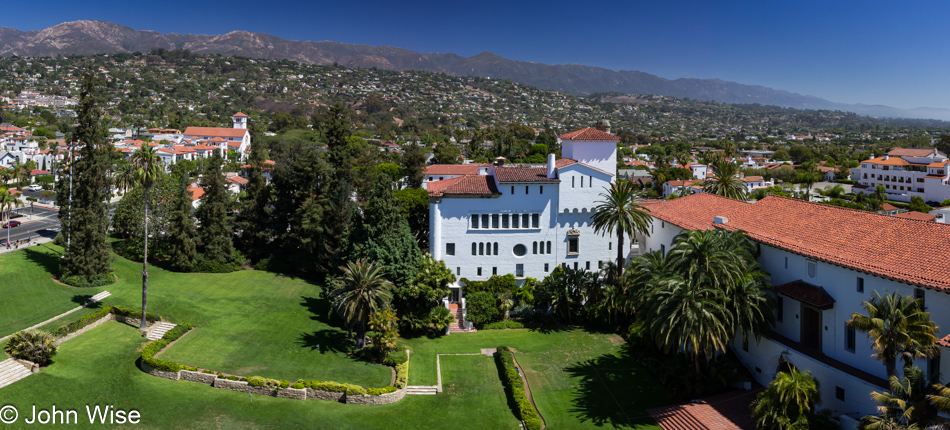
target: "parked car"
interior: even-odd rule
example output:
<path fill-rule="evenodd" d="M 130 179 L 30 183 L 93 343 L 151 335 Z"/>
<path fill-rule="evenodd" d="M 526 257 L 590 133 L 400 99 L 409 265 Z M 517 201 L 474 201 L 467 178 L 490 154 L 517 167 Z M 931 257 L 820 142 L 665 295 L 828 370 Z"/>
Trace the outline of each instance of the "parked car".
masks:
<path fill-rule="evenodd" d="M 23 223 L 22 222 L 15 220 L 13 220 L 6 223 L 4 223 L 2 227 L 5 228 L 10 228 L 19 226 Z"/>
<path fill-rule="evenodd" d="M 43 187 L 37 184 L 34 184 L 27 187 L 28 192 L 29 191 L 42 191 L 43 189 Z"/>

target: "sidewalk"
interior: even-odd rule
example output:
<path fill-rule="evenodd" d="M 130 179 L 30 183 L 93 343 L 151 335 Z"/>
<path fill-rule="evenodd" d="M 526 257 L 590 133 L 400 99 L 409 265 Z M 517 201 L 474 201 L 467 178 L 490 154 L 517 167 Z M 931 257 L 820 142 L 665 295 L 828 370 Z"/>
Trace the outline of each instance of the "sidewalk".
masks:
<path fill-rule="evenodd" d="M 53 241 L 53 239 L 44 237 L 37 235 L 32 238 L 32 242 L 29 246 L 25 245 L 22 240 L 18 250 L 13 244 L 8 251 L 6 245 L 6 241 L 5 237 L 0 240 L 3 244 L 0 248 L 0 254 L 11 252 L 30 247 L 35 247 L 35 246 L 51 242 Z"/>

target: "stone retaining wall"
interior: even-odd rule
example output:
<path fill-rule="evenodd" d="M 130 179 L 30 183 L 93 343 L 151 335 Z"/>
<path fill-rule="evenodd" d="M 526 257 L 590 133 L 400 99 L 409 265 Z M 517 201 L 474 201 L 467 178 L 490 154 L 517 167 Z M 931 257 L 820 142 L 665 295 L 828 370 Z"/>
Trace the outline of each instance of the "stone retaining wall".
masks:
<path fill-rule="evenodd" d="M 110 313 L 105 316 L 97 321 L 74 332 L 68 334 L 60 338 L 55 341 L 55 345 L 57 346 L 80 335 L 101 325 L 108 321 L 116 320 L 115 314 Z"/>
<path fill-rule="evenodd" d="M 306 392 L 306 399 L 312 399 L 325 400 L 330 401 L 343 402 L 345 393 L 341 392 L 318 390 L 310 388 L 305 388 Z"/>
<path fill-rule="evenodd" d="M 382 405 L 394 403 L 399 401 L 406 397 L 407 389 L 405 387 L 394 392 L 383 394 L 378 396 L 366 395 L 345 395 L 345 403 L 348 404 L 373 405 Z"/>
<path fill-rule="evenodd" d="M 140 360 L 139 363 L 141 368 L 144 372 L 154 376 L 177 381 L 181 379 L 180 372 L 172 372 L 155 369 L 148 365 L 144 362 Z"/>
<path fill-rule="evenodd" d="M 213 385 L 217 378 L 215 374 L 210 374 L 193 371 L 181 370 L 180 375 L 181 380 L 202 383 L 210 385 Z"/>
<path fill-rule="evenodd" d="M 306 400 L 308 392 L 304 389 L 295 389 L 291 388 L 279 389 L 266 387 L 252 386 L 245 381 L 234 381 L 220 378 L 214 379 L 213 387 L 234 391 L 265 396 L 288 398 L 302 400 Z"/>
<path fill-rule="evenodd" d="M 277 392 L 277 397 L 301 400 L 307 400 L 308 396 L 308 393 L 306 389 L 296 389 L 288 387 L 281 389 Z"/>
<path fill-rule="evenodd" d="M 140 327 L 141 323 L 141 319 L 137 318 L 133 318 L 121 315 L 113 315 L 116 321 L 131 325 L 135 327 Z M 148 323 L 147 321 L 146 329 L 155 323 Z"/>

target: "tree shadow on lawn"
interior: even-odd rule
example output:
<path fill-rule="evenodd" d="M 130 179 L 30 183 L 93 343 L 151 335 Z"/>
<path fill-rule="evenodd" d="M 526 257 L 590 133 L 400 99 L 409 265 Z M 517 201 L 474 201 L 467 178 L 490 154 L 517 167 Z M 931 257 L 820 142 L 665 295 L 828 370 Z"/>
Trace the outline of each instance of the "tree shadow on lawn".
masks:
<path fill-rule="evenodd" d="M 300 305 L 306 307 L 309 312 L 313 315 L 309 318 L 312 320 L 317 321 L 336 328 L 345 329 L 343 321 L 332 312 L 329 300 L 324 298 L 316 297 L 311 297 L 301 296 L 302 301 Z"/>
<path fill-rule="evenodd" d="M 32 248 L 26 248 L 24 252 L 28 260 L 41 266 L 45 271 L 51 275 L 58 273 L 60 265 L 59 258 L 60 254 L 51 248 L 44 246 L 42 247 L 48 249 L 53 253 L 50 253 Z"/>
<path fill-rule="evenodd" d="M 633 360 L 631 347 L 627 346 L 618 354 L 607 354 L 575 364 L 564 369 L 571 378 L 577 378 L 572 381 L 573 391 L 572 407 L 568 412 L 578 417 L 580 422 L 590 421 L 599 426 L 609 425 L 615 428 L 638 428 L 655 427 L 656 423 L 645 411 L 651 408 L 663 406 L 672 401 L 668 393 L 656 392 L 663 389 L 652 380 L 646 371 Z"/>
<path fill-rule="evenodd" d="M 319 349 L 319 353 L 324 354 L 328 352 L 341 353 L 348 353 L 352 348 L 352 341 L 348 339 L 346 334 L 337 330 L 327 329 L 308 333 L 302 333 L 298 339 L 298 343 L 303 347 L 314 351 Z"/>
<path fill-rule="evenodd" d="M 72 302 L 90 309 L 99 309 L 103 307 L 100 301 L 98 301 L 91 303 L 88 301 L 94 296 L 86 294 L 76 294 L 71 299 Z"/>

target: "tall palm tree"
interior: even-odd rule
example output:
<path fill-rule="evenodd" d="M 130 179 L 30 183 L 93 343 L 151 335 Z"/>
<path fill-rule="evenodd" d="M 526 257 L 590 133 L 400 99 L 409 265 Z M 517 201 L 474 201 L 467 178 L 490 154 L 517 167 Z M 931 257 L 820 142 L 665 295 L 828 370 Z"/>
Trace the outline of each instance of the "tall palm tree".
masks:
<path fill-rule="evenodd" d="M 147 144 L 143 144 L 141 148 L 133 154 L 131 164 L 134 174 L 135 183 L 142 185 L 144 189 L 143 209 L 144 227 L 143 237 L 144 241 L 142 283 L 142 315 L 140 329 L 145 331 L 146 327 L 147 289 L 148 285 L 148 273 L 147 269 L 148 249 L 149 192 L 151 187 L 164 172 L 164 168 L 161 163 L 155 149 Z"/>
<path fill-rule="evenodd" d="M 726 293 L 727 300 L 726 305 L 732 314 L 736 329 L 742 332 L 743 341 L 747 342 L 751 334 L 758 341 L 763 334 L 767 334 L 774 323 L 774 309 L 775 305 L 773 297 L 770 293 L 773 289 L 768 281 L 768 275 L 760 269 L 758 263 L 747 266 L 744 276 L 733 286 Z"/>
<path fill-rule="evenodd" d="M 676 271 L 688 277 L 702 275 L 706 280 L 711 281 L 711 286 L 724 291 L 738 282 L 745 272 L 745 267 L 754 262 L 750 251 L 751 245 L 741 233 L 717 228 L 708 230 L 685 230 L 674 237 L 671 248 L 668 253 L 669 263 Z"/>
<path fill-rule="evenodd" d="M 394 285 L 383 277 L 381 265 L 361 259 L 354 262 L 348 262 L 342 269 L 343 275 L 335 279 L 342 282 L 341 286 L 331 291 L 329 296 L 333 307 L 344 320 L 351 331 L 355 327 L 357 331 L 357 348 L 362 348 L 364 344 L 366 331 L 366 325 L 371 315 L 380 310 L 388 307 L 393 297 L 390 290 Z"/>
<path fill-rule="evenodd" d="M 816 379 L 806 372 L 800 372 L 794 368 L 787 372 L 781 372 L 757 398 L 751 405 L 753 416 L 756 420 L 756 429 L 771 430 L 807 429 L 811 427 L 810 422 L 814 420 L 816 404 L 820 403 L 819 385 Z"/>
<path fill-rule="evenodd" d="M 867 315 L 855 312 L 847 323 L 851 327 L 866 334 L 873 340 L 872 347 L 876 352 L 871 356 L 884 362 L 888 377 L 896 375 L 896 362 L 899 357 L 904 360 L 906 367 L 910 367 L 914 359 L 932 357 L 939 353 L 936 336 L 937 326 L 930 318 L 931 314 L 923 310 L 921 301 L 895 292 L 891 294 L 883 296 L 876 292 L 871 299 L 862 303 Z"/>
<path fill-rule="evenodd" d="M 915 367 L 906 367 L 904 371 L 904 376 L 899 379 L 894 375 L 889 378 L 889 391 L 871 393 L 871 398 L 880 405 L 878 408 L 880 415 L 871 415 L 861 418 L 861 428 L 867 430 L 885 430 L 893 428 L 911 428 L 926 429 L 936 421 L 939 410 L 941 387 L 933 376 L 928 380 L 920 369 Z"/>
<path fill-rule="evenodd" d="M 17 190 L 20 190 L 22 186 L 22 180 L 24 176 L 24 165 L 19 162 L 19 159 L 16 159 L 10 169 L 10 175 L 12 180 L 16 181 L 17 185 Z"/>
<path fill-rule="evenodd" d="M 726 347 L 734 332 L 731 314 L 723 304 L 725 300 L 723 291 L 708 286 L 709 282 L 693 277 L 684 278 L 677 275 L 663 280 L 653 296 L 649 299 L 650 305 L 645 315 L 650 315 L 645 321 L 658 346 L 665 351 L 682 351 L 693 358 L 697 377 L 702 374 L 702 363 L 718 353 L 726 352 Z"/>
<path fill-rule="evenodd" d="M 737 163 L 728 160 L 724 158 L 718 158 L 711 164 L 711 168 L 713 176 L 705 180 L 703 184 L 703 190 L 708 193 L 737 200 L 744 201 L 748 199 L 747 191 L 745 185 L 737 175 L 739 171 L 739 167 Z"/>
<path fill-rule="evenodd" d="M 597 202 L 591 221 L 596 233 L 612 232 L 616 231 L 618 239 L 617 256 L 617 269 L 618 277 L 622 276 L 625 263 L 624 238 L 627 234 L 632 237 L 637 231 L 649 236 L 648 230 L 652 222 L 652 217 L 648 214 L 649 210 L 637 203 L 634 186 L 631 182 L 624 180 L 619 180 L 606 192 L 599 195 L 605 199 Z"/>

